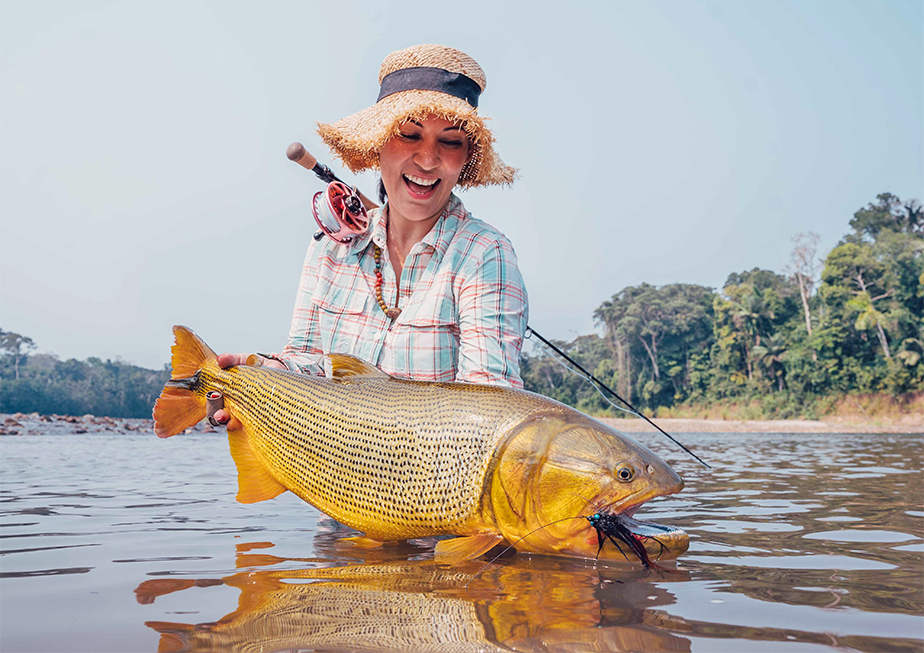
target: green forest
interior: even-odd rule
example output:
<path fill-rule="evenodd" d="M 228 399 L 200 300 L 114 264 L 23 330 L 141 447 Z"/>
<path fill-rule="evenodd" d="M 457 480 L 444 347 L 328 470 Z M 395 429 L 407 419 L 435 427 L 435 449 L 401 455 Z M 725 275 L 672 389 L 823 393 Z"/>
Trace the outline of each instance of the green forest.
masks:
<path fill-rule="evenodd" d="M 32 413 L 82 416 L 86 414 L 115 417 L 150 417 L 153 405 L 170 376 L 169 367 L 159 371 L 142 368 L 119 361 L 103 360 L 92 357 L 85 361 L 71 359 L 62 361 L 52 354 L 32 354 L 36 346 L 31 338 L 0 329 L 0 348 L 3 352 L 0 362 L 0 413 Z"/>
<path fill-rule="evenodd" d="M 849 224 L 851 231 L 826 255 L 818 251 L 819 237 L 811 232 L 795 235 L 788 268 L 781 272 L 758 269 L 730 273 L 721 291 L 683 282 L 656 287 L 646 284 L 624 288 L 598 307 L 594 317 L 604 335 L 588 335 L 555 344 L 618 394 L 641 409 L 662 416 L 731 416 L 744 419 L 817 418 L 829 414 L 836 403 L 848 395 L 877 395 L 890 404 L 908 402 L 924 389 L 924 217 L 919 200 L 903 200 L 887 193 L 855 213 Z M 524 355 L 521 372 L 527 387 L 592 414 L 614 414 L 591 384 L 567 371 L 552 353 Z"/>
<path fill-rule="evenodd" d="M 826 255 L 818 251 L 819 237 L 811 232 L 795 235 L 789 266 L 781 272 L 759 269 L 731 273 L 720 291 L 695 284 L 674 283 L 659 287 L 644 284 L 620 290 L 596 309 L 594 316 L 601 332 L 554 344 L 643 411 L 661 416 L 726 416 L 749 419 L 818 418 L 830 413 L 837 402 L 850 395 L 875 395 L 900 404 L 924 392 L 924 216 L 919 200 L 903 200 L 887 193 L 854 214 L 848 234 Z M 169 374 L 168 368 L 157 371 L 97 358 L 62 361 L 52 354 L 35 354 L 36 344 L 28 337 L 0 329 L 0 412 L 123 417 L 147 417 Z M 522 355 L 521 371 L 526 387 L 595 415 L 616 415 L 592 384 L 567 370 L 555 354 L 543 349 Z"/>

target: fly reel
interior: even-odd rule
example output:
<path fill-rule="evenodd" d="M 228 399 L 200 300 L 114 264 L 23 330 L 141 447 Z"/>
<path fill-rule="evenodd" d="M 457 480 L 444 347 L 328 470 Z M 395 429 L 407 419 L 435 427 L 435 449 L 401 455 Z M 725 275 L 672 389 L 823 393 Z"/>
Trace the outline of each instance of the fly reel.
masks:
<path fill-rule="evenodd" d="M 324 234 L 340 243 L 350 243 L 356 236 L 361 236 L 368 232 L 369 226 L 369 219 L 365 208 L 356 190 L 339 180 L 330 182 L 325 190 L 315 194 L 312 203 L 312 210 L 316 221 L 321 230 L 315 236 L 316 241 Z"/>

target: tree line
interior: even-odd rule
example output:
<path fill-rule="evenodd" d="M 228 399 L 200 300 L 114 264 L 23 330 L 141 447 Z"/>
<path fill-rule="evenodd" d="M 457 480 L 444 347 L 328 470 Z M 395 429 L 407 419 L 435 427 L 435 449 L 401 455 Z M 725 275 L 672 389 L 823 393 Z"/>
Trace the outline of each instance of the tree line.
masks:
<path fill-rule="evenodd" d="M 153 405 L 170 376 L 169 366 L 159 371 L 142 368 L 120 361 L 102 360 L 92 357 L 84 361 L 72 359 L 62 361 L 52 354 L 32 354 L 36 346 L 31 338 L 0 329 L 0 413 L 32 413 L 70 415 L 92 415 L 118 417 L 150 417 Z"/>
<path fill-rule="evenodd" d="M 642 285 L 624 288 L 594 311 L 603 335 L 586 335 L 557 345 L 623 397 L 643 409 L 664 414 L 678 408 L 726 404 L 751 404 L 761 417 L 819 417 L 835 400 L 849 393 L 882 393 L 895 397 L 924 390 L 924 216 L 920 202 L 885 193 L 853 215 L 850 232 L 822 259 L 818 253 L 819 235 L 808 233 L 796 235 L 789 265 L 783 273 L 760 269 L 731 273 L 720 291 L 694 284 Z M 554 354 L 545 351 L 523 357 L 522 374 L 527 387 L 594 414 L 607 410 L 607 405 L 592 385 L 568 372 Z"/>
<path fill-rule="evenodd" d="M 647 411 L 745 403 L 757 407 L 755 417 L 819 417 L 833 401 L 849 393 L 885 393 L 892 397 L 924 390 L 924 217 L 920 202 L 885 194 L 854 214 L 848 234 L 822 259 L 818 253 L 819 236 L 811 233 L 796 235 L 788 268 L 782 273 L 757 268 L 730 274 L 721 291 L 695 284 L 641 285 L 624 288 L 599 306 L 593 315 L 602 332 L 555 344 L 634 405 Z M 0 330 L 0 412 L 28 412 L 146 418 L 169 375 L 169 365 L 158 371 L 98 358 L 62 361 L 52 354 L 32 354 L 37 345 L 28 337 Z M 593 385 L 569 372 L 554 353 L 543 351 L 521 357 L 521 371 L 526 387 L 595 415 L 610 411 L 609 406 Z"/>

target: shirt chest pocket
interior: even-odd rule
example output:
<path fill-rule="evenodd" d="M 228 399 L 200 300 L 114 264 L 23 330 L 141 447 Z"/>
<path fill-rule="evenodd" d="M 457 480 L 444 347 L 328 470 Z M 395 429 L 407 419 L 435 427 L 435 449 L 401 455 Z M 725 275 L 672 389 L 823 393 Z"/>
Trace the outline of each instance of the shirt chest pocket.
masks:
<path fill-rule="evenodd" d="M 318 333 L 323 353 L 353 353 L 358 351 L 358 347 L 368 326 L 371 294 L 363 278 L 353 277 L 349 284 L 337 283 L 332 279 L 321 277 L 318 282 L 311 297 L 312 304 L 316 307 Z"/>
<path fill-rule="evenodd" d="M 459 329 L 453 297 L 436 294 L 427 297 L 417 305 L 406 309 L 408 314 L 401 316 L 391 328 L 388 338 L 389 348 L 395 357 L 395 368 L 401 374 L 418 380 L 435 381 L 451 381 L 455 379 L 458 357 Z"/>

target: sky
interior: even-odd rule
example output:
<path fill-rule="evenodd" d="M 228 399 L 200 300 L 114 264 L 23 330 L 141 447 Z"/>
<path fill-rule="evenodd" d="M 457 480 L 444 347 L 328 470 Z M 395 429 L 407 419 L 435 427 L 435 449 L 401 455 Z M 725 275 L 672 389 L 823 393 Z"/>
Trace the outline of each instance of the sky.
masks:
<path fill-rule="evenodd" d="M 174 323 L 190 326 L 217 351 L 279 351 L 285 342 L 305 249 L 315 229 L 308 202 L 323 184 L 284 156 L 294 140 L 372 196 L 375 174 L 353 175 L 341 168 L 315 133 L 315 123 L 335 121 L 375 102 L 379 64 L 389 52 L 420 43 L 440 43 L 464 50 L 483 66 L 489 80 L 478 111 L 491 119 L 498 153 L 520 173 L 512 187 L 467 190 L 459 195 L 471 213 L 502 230 L 514 244 L 530 298 L 530 325 L 545 337 L 568 340 L 597 331 L 593 310 L 626 286 L 683 282 L 720 288 L 729 274 L 757 267 L 784 272 L 797 233 L 816 231 L 824 254 L 848 231 L 851 215 L 884 192 L 924 200 L 924 4 L 919 0 L 612 1 L 558 4 L 509 1 L 438 3 L 370 1 L 149 1 L 127 2 L 1 0 L 0 5 L 0 328 L 32 337 L 39 350 L 65 359 L 108 358 L 159 369 L 168 361 Z"/>

